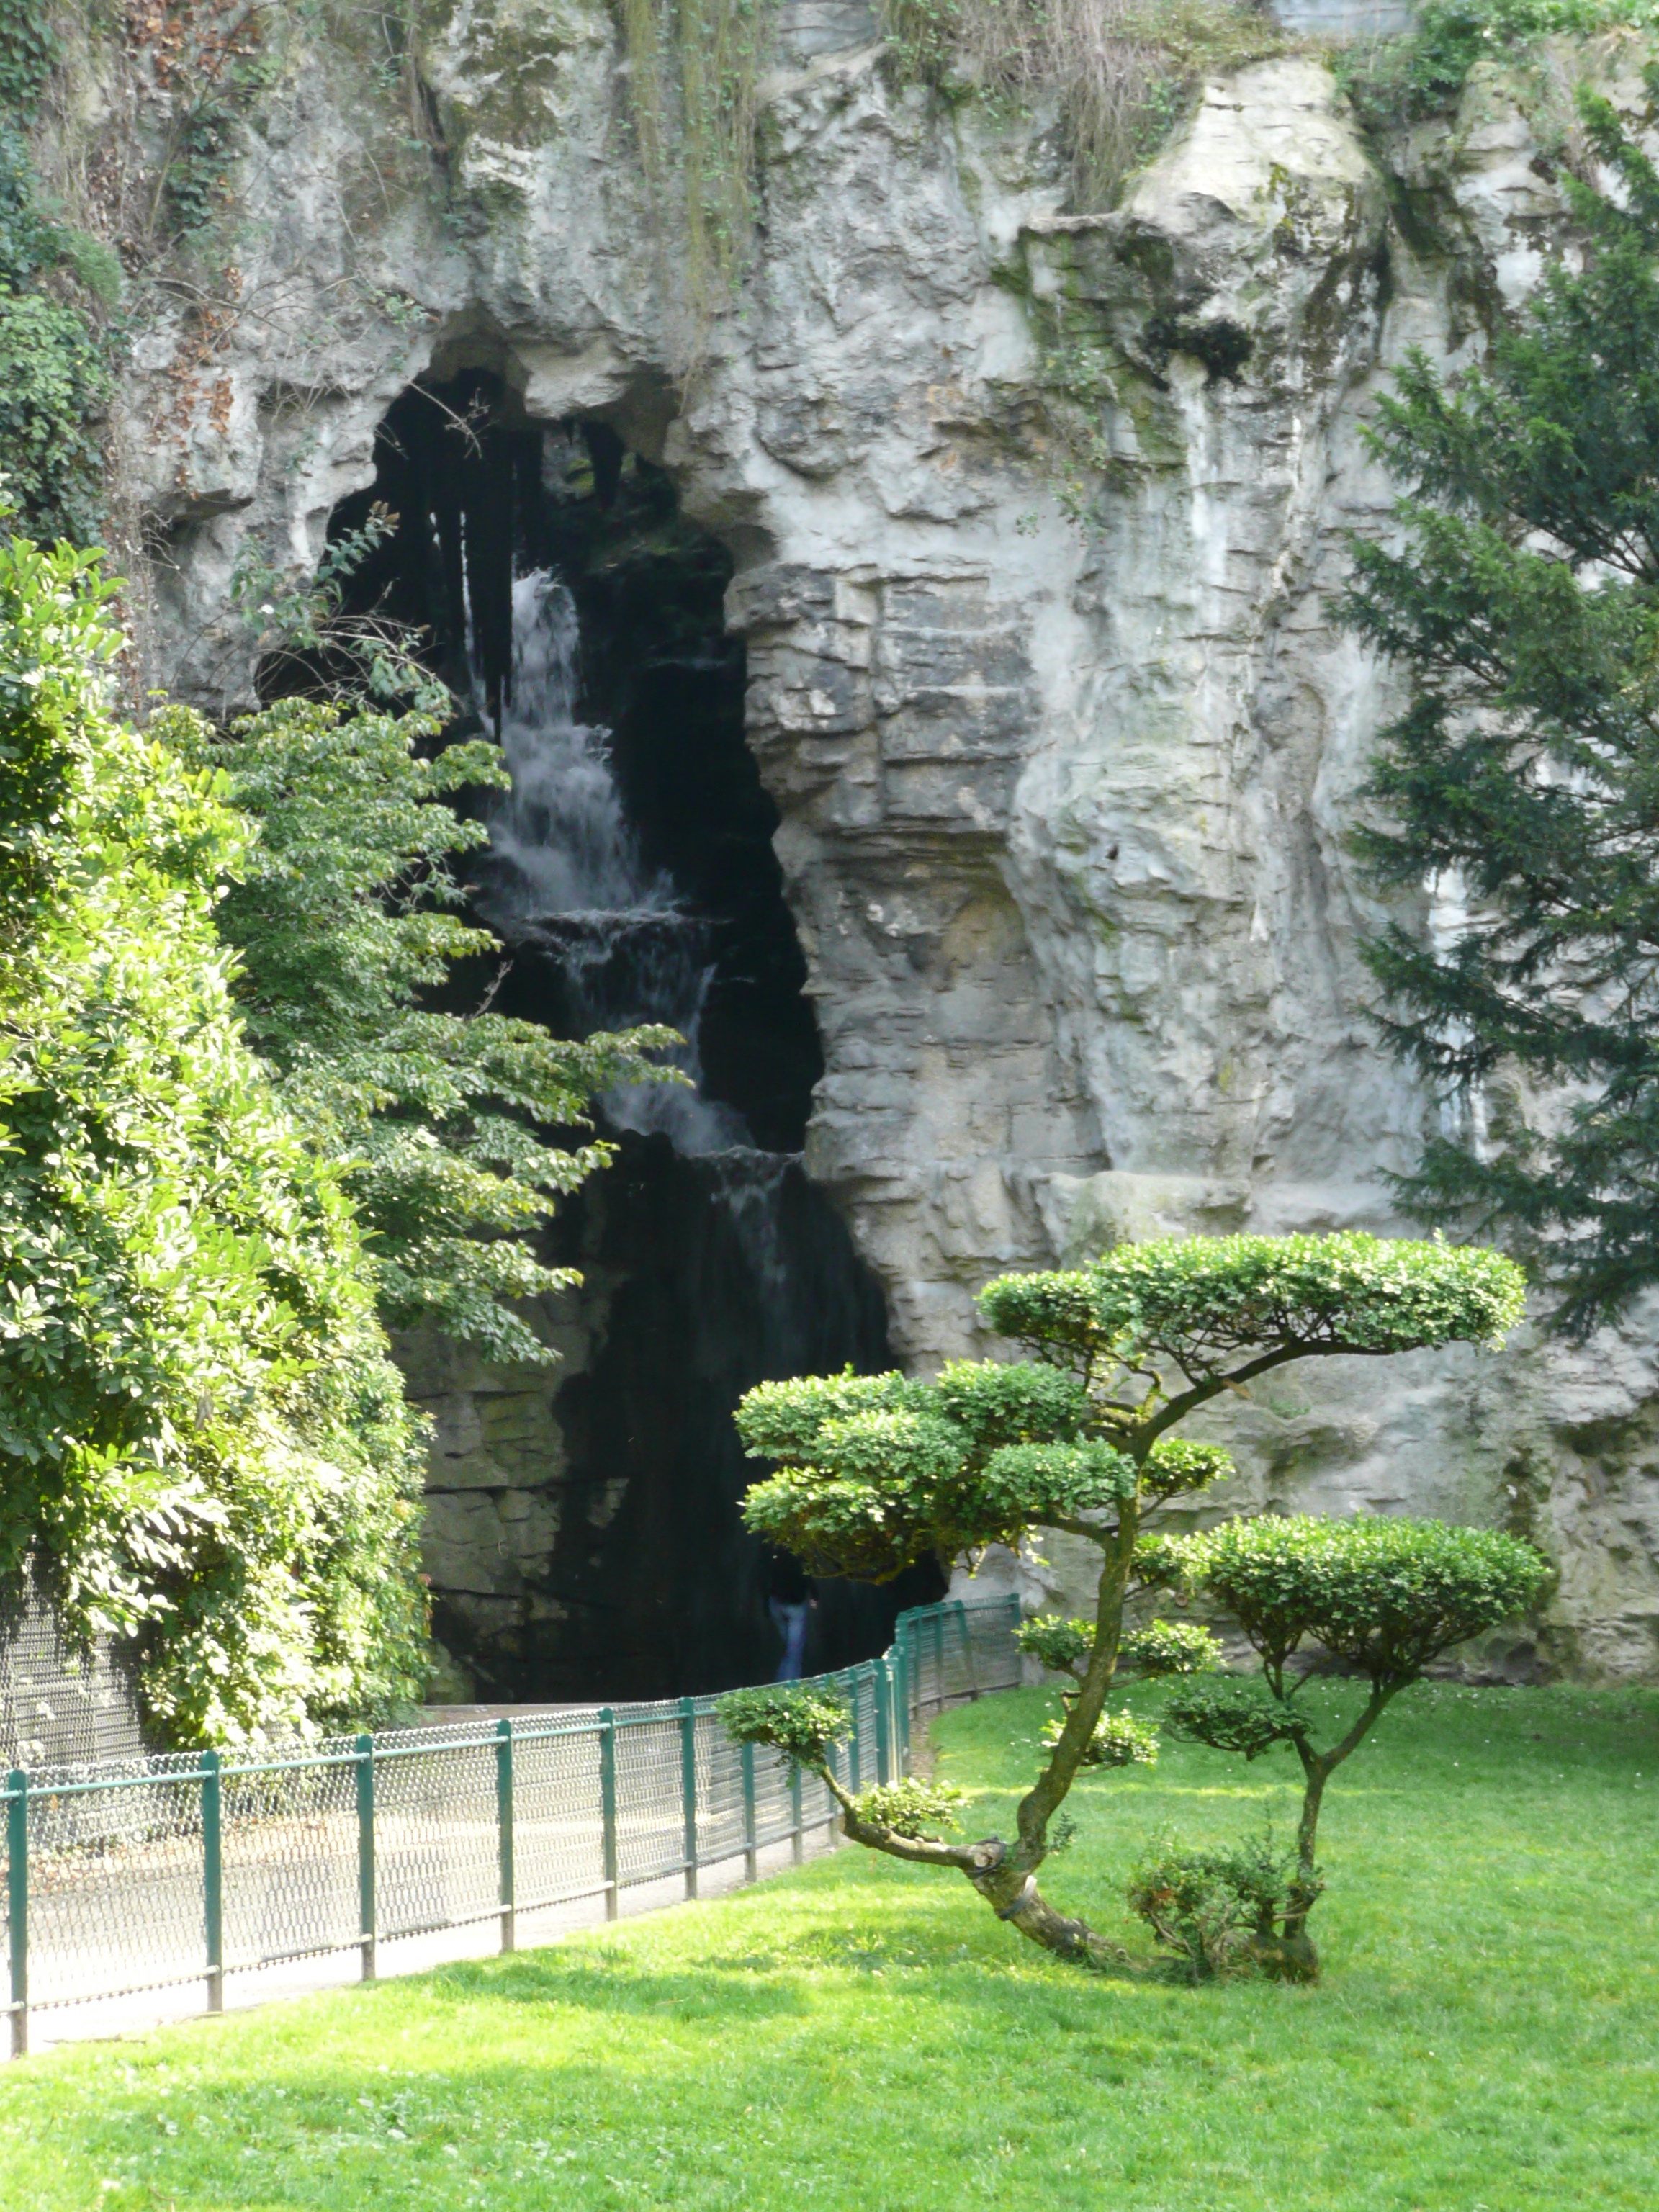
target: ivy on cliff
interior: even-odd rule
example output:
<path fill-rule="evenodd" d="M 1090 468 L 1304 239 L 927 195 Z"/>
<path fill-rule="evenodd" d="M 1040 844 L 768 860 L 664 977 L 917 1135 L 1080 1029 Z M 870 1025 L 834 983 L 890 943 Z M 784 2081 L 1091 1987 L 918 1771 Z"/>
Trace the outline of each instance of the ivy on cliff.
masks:
<path fill-rule="evenodd" d="M 24 132 L 60 53 L 46 12 L 33 0 L 7 0 L 0 13 L 0 477 L 25 526 L 36 537 L 86 544 L 99 534 L 103 456 L 93 425 L 107 398 L 108 380 L 103 353 L 88 313 L 72 296 L 86 267 L 85 240 L 57 222 L 44 204 Z"/>

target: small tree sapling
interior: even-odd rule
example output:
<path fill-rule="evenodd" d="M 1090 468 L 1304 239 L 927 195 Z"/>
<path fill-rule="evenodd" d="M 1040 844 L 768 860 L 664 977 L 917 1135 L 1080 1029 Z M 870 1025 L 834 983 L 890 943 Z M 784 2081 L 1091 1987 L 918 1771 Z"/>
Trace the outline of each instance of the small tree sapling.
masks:
<path fill-rule="evenodd" d="M 1292 1360 L 1340 1354 L 1376 1357 L 1461 1340 L 1497 1346 L 1522 1316 L 1523 1280 L 1514 1263 L 1492 1251 L 1351 1235 L 1188 1238 L 1121 1248 L 1082 1270 L 1001 1277 L 979 1295 L 983 1318 L 1030 1355 L 1019 1363 L 955 1363 L 926 1383 L 896 1374 L 816 1377 L 762 1383 L 742 1401 L 737 1423 L 750 1455 L 775 1462 L 776 1472 L 749 1490 L 744 1516 L 752 1532 L 799 1555 L 813 1573 L 886 1580 L 931 1552 L 948 1562 L 996 1542 L 1018 1547 L 1034 1528 L 1055 1528 L 1085 1539 L 1102 1553 L 1095 1616 L 1072 1637 L 1066 1667 L 1077 1684 L 1039 1776 L 1018 1808 L 1015 1836 L 961 1843 L 896 1827 L 841 1784 L 820 1736 L 818 1756 L 804 1755 L 803 1734 L 781 1709 L 734 1698 L 722 1715 L 734 1739 L 775 1745 L 818 1774 L 840 1803 L 848 1838 L 904 1860 L 957 1869 L 1024 1936 L 1073 1961 L 1100 1965 L 1123 1954 L 1084 1923 L 1054 1911 L 1036 1887 L 1055 1817 L 1097 1741 L 1120 1653 L 1125 1602 L 1139 1576 L 1164 1577 L 1170 1551 L 1140 1552 L 1147 1516 L 1232 1472 L 1225 1450 L 1170 1433 L 1200 1407 Z M 1136 1759 L 1119 1722 L 1115 1748 L 1113 1759 Z"/>

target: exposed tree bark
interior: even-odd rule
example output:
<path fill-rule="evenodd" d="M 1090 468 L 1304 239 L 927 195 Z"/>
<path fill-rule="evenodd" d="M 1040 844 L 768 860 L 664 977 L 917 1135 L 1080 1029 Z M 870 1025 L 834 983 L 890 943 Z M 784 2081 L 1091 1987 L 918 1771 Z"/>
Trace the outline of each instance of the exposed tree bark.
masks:
<path fill-rule="evenodd" d="M 994 1836 L 968 1845 L 902 1836 L 860 1815 L 856 1801 L 826 1765 L 817 1771 L 842 1809 L 842 1831 L 849 1839 L 912 1863 L 951 1867 L 962 1871 L 997 1915 L 1029 1940 L 1068 1961 L 1095 1968 L 1133 1966 L 1133 1954 L 1076 1920 L 1060 1914 L 1042 1897 L 1034 1876 L 1048 1854 L 1047 1827 L 1068 1793 L 1105 1706 L 1115 1669 L 1139 1522 L 1139 1505 L 1133 1500 L 1123 1506 L 1115 1531 L 1085 1530 L 1106 1553 L 1099 1581 L 1093 1650 L 1048 1762 L 1017 1809 L 1018 1838 L 1011 1844 Z"/>

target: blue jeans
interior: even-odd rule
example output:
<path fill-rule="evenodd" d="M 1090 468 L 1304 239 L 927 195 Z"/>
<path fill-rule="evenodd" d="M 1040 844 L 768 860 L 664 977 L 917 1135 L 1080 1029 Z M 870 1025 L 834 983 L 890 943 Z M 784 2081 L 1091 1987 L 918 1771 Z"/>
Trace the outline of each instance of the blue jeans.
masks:
<path fill-rule="evenodd" d="M 775 1599 L 768 1601 L 773 1622 L 784 1639 L 784 1650 L 774 1679 L 779 1682 L 799 1680 L 803 1671 L 809 1604 L 805 1601 L 791 1604 Z"/>

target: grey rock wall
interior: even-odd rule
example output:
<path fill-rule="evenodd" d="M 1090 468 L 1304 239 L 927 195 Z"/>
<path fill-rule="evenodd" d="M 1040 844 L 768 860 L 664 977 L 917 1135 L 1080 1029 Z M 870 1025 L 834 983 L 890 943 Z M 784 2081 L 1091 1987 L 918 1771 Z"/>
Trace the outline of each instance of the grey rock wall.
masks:
<path fill-rule="evenodd" d="M 735 553 L 728 620 L 749 641 L 750 738 L 784 820 L 778 841 L 828 1059 L 807 1152 L 888 1286 L 896 1339 L 920 1367 L 977 1342 L 970 1295 L 989 1274 L 1159 1229 L 1393 1227 L 1382 1176 L 1411 1160 L 1429 1109 L 1368 1031 L 1355 937 L 1374 916 L 1341 845 L 1389 683 L 1326 618 L 1348 529 L 1389 530 L 1389 491 L 1364 454 L 1362 425 L 1405 348 L 1467 358 L 1501 303 L 1521 297 L 1563 221 L 1526 82 L 1478 75 L 1456 118 L 1383 149 L 1366 143 L 1322 61 L 1292 55 L 1207 86 L 1195 113 L 1110 216 L 1071 216 L 1050 139 L 894 89 L 860 7 L 797 0 L 764 92 L 758 240 L 739 307 L 696 331 L 634 153 L 610 14 L 594 1 L 463 0 L 428 18 L 407 112 L 337 52 L 305 56 L 263 106 L 240 179 L 240 276 L 215 322 L 187 302 L 144 338 L 123 395 L 122 469 L 152 528 L 150 672 L 222 701 L 246 681 L 247 643 L 227 613 L 228 579 L 249 532 L 296 562 L 315 558 L 334 502 L 370 481 L 374 427 L 395 392 L 428 367 L 498 366 L 537 418 L 595 412 L 672 471 L 688 511 Z M 1659 1671 L 1659 1495 L 1650 1316 L 1577 1353 L 1523 1338 L 1507 1353 L 1292 1370 L 1233 1419 L 1250 1501 L 1433 1510 L 1534 1528 L 1561 1561 L 1545 1660 L 1610 1674 Z M 434 1572 L 490 1602 L 520 1585 L 548 1537 L 556 1424 L 534 1392 L 426 1361 L 416 1385 L 441 1417 L 430 1534 Z M 1048 1574 L 1071 1598 L 1079 1565 L 1060 1545 Z M 1597 66 L 1634 72 L 1634 49 L 1613 46 Z"/>

